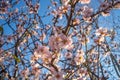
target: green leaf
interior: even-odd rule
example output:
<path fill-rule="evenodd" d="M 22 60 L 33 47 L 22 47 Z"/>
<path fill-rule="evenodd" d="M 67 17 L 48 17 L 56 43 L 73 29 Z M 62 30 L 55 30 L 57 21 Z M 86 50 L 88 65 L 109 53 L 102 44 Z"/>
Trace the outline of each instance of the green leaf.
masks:
<path fill-rule="evenodd" d="M 20 60 L 17 56 L 13 55 L 13 57 L 19 64 L 20 62 Z"/>
<path fill-rule="evenodd" d="M 62 4 L 62 0 L 60 0 L 60 4 Z"/>
<path fill-rule="evenodd" d="M 4 27 L 0 26 L 0 34 L 2 37 L 3 33 L 3 28 Z"/>

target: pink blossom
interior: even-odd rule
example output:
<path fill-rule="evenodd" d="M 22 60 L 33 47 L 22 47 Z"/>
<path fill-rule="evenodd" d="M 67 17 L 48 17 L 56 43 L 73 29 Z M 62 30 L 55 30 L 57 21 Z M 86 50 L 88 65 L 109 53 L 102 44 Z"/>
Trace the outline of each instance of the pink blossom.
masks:
<path fill-rule="evenodd" d="M 12 42 L 13 37 L 9 35 L 7 38 L 8 43 L 9 42 Z"/>
<path fill-rule="evenodd" d="M 87 22 L 91 21 L 91 16 L 93 13 L 93 9 L 88 7 L 89 6 L 84 6 L 83 5 L 82 10 L 83 19 Z"/>
<path fill-rule="evenodd" d="M 35 51 L 40 54 L 45 54 L 49 53 L 49 48 L 45 46 L 38 46 L 38 47 Z"/>
<path fill-rule="evenodd" d="M 49 45 L 52 50 L 58 50 L 62 47 L 58 44 L 62 41 L 61 40 L 60 36 L 56 36 L 58 35 L 54 36 L 51 36 L 49 40 Z"/>
<path fill-rule="evenodd" d="M 51 14 L 56 17 L 58 13 L 55 9 L 53 10 L 52 10 Z"/>
<path fill-rule="evenodd" d="M 101 2 L 100 8 L 103 10 L 108 8 L 109 7 L 109 3 L 107 2 L 103 2 L 102 4 Z"/>
<path fill-rule="evenodd" d="M 29 11 L 30 14 L 33 14 L 34 13 L 34 9 L 32 8 L 30 8 Z"/>
<path fill-rule="evenodd" d="M 36 60 L 40 59 L 45 63 L 49 63 L 50 62 L 52 58 L 50 57 L 52 57 L 51 52 L 50 52 L 48 47 L 44 46 L 37 46 L 39 47 L 35 50 L 34 55 L 32 58 L 32 62 L 36 61 Z"/>
<path fill-rule="evenodd" d="M 18 24 L 17 27 L 17 32 L 19 33 L 20 37 L 24 31 L 24 29 L 22 25 Z"/>
<path fill-rule="evenodd" d="M 1 47 L 0 49 L 0 54 L 4 51 Z"/>
<path fill-rule="evenodd" d="M 64 13 L 66 13 L 68 11 L 69 7 L 68 5 L 64 6 L 61 6 L 59 7 L 55 16 L 58 15 L 59 18 L 62 19 Z"/>
<path fill-rule="evenodd" d="M 52 0 L 52 5 L 55 6 L 57 5 L 57 2 L 53 1 Z"/>
<path fill-rule="evenodd" d="M 78 19 L 74 19 L 73 21 L 73 25 L 77 25 L 80 24 L 80 20 Z"/>
<path fill-rule="evenodd" d="M 64 13 L 68 12 L 70 6 L 68 5 L 64 6 L 63 5 L 61 10 L 63 14 Z"/>
<path fill-rule="evenodd" d="M 37 52 L 33 53 L 36 55 L 32 55 L 31 58 L 31 63 L 32 63 L 36 62 L 39 58 L 40 57 L 42 56 L 35 53 Z"/>
<path fill-rule="evenodd" d="M 67 59 L 72 58 L 72 53 L 71 52 L 67 52 L 66 54 L 65 52 L 65 56 Z"/>
<path fill-rule="evenodd" d="M 27 68 L 21 71 L 21 76 L 26 77 L 24 78 L 28 77 L 29 73 L 29 69 Z"/>
<path fill-rule="evenodd" d="M 63 14 L 60 10 L 58 13 L 59 20 L 60 19 L 64 18 L 63 17 Z"/>
<path fill-rule="evenodd" d="M 87 35 L 82 34 L 81 38 L 79 38 L 80 43 L 84 45 L 87 45 L 85 44 L 89 43 L 89 37 L 85 36 Z"/>
<path fill-rule="evenodd" d="M 36 2 L 35 9 L 37 12 L 38 10 L 40 6 L 40 5 L 41 4 L 37 3 Z"/>
<path fill-rule="evenodd" d="M 62 72 L 58 72 L 54 71 L 53 74 L 54 75 L 53 80 L 63 80 L 63 73 Z"/>
<path fill-rule="evenodd" d="M 0 14 L 4 14 L 7 13 L 7 8 L 0 8 Z"/>
<path fill-rule="evenodd" d="M 105 15 L 105 17 L 110 15 L 109 12 L 110 11 L 105 11 L 101 13 L 104 17 Z"/>
<path fill-rule="evenodd" d="M 51 59 L 52 59 L 52 55 L 51 52 L 50 52 L 48 47 L 46 46 L 37 46 L 39 47 L 35 50 L 34 55 L 35 55 L 35 59 L 38 59 L 36 60 L 40 59 L 44 62 L 42 63 L 46 63 L 46 64 L 50 63 Z"/>
<path fill-rule="evenodd" d="M 42 34 L 39 39 L 41 40 L 39 41 L 43 41 L 46 37 L 46 34 L 44 33 L 42 33 Z"/>
<path fill-rule="evenodd" d="M 4 61 L 4 57 L 1 57 L 0 55 L 0 64 Z"/>
<path fill-rule="evenodd" d="M 41 72 L 39 68 L 39 64 L 36 64 L 32 65 L 32 74 L 35 74 L 33 75 L 38 76 L 40 73 Z"/>
<path fill-rule="evenodd" d="M 94 40 L 95 43 L 98 44 L 102 44 L 100 43 L 104 42 L 105 39 L 104 36 L 101 36 L 95 39 Z"/>
<path fill-rule="evenodd" d="M 97 29 L 95 34 L 97 35 L 95 36 L 108 36 L 109 35 L 107 29 L 105 28 L 99 27 L 101 28 Z"/>
<path fill-rule="evenodd" d="M 48 64 L 51 62 L 52 58 L 52 54 L 50 53 L 46 54 L 43 54 L 41 58 L 43 62 L 43 63 Z"/>
<path fill-rule="evenodd" d="M 51 26 L 50 25 L 46 25 L 46 30 L 50 29 Z"/>
<path fill-rule="evenodd" d="M 40 5 L 39 4 L 38 2 L 37 4 L 34 5 L 36 6 L 31 7 L 30 5 L 29 12 L 30 14 L 37 13 Z"/>
<path fill-rule="evenodd" d="M 105 10 L 101 13 L 103 16 L 109 16 L 110 14 L 109 13 L 109 9 L 106 9 L 111 5 L 107 2 L 103 2 L 100 6 L 101 10 Z"/>
<path fill-rule="evenodd" d="M 89 4 L 91 0 L 78 0 L 82 3 L 80 4 Z"/>
<path fill-rule="evenodd" d="M 6 14 L 9 6 L 7 2 L 8 1 L 1 1 L 0 4 L 0 14 Z"/>
<path fill-rule="evenodd" d="M 71 1 L 69 0 L 61 0 L 63 5 L 69 5 L 67 4 Z"/>
<path fill-rule="evenodd" d="M 72 45 L 72 41 L 71 37 L 68 37 L 63 34 L 58 35 L 60 36 L 62 40 L 59 44 L 62 48 L 69 49 L 69 47 Z"/>
<path fill-rule="evenodd" d="M 119 2 L 113 7 L 116 9 L 120 9 L 120 3 Z"/>
<path fill-rule="evenodd" d="M 36 23 L 34 27 L 35 29 L 39 29 L 39 25 Z"/>
<path fill-rule="evenodd" d="M 84 55 L 85 54 L 83 50 L 77 50 L 77 55 L 82 54 L 80 55 Z"/>
<path fill-rule="evenodd" d="M 84 54 L 83 50 L 79 50 L 81 51 L 78 51 L 74 59 L 77 65 L 81 65 L 80 64 L 85 62 L 84 55 Z"/>

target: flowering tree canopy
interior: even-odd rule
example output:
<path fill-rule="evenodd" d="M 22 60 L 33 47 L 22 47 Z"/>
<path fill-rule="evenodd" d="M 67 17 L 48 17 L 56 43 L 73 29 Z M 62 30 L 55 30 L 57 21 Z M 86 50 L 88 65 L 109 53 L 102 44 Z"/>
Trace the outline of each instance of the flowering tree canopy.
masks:
<path fill-rule="evenodd" d="M 46 1 L 42 0 L 1 0 L 0 3 L 0 79 L 3 80 L 115 80 L 119 80 L 120 78 L 120 37 L 120 0 L 47 0 L 49 3 L 49 5 L 45 5 Z M 42 15 L 43 7 L 47 6 L 46 12 Z"/>

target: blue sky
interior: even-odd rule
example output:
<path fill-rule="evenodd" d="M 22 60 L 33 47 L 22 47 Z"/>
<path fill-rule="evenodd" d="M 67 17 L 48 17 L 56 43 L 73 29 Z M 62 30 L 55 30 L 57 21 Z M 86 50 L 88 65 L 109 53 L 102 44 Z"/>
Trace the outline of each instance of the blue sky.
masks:
<path fill-rule="evenodd" d="M 106 17 L 100 17 L 99 20 L 99 26 L 105 27 L 109 29 L 111 29 L 109 28 L 116 25 L 114 25 L 112 19 L 113 21 L 113 18 L 117 20 L 115 20 L 118 25 L 120 24 L 120 23 L 117 19 L 119 15 L 120 17 L 120 10 L 112 10 L 111 12 L 112 14 L 110 16 Z M 46 15 L 47 11 L 46 13 L 48 5 L 52 5 L 50 4 L 50 0 L 40 0 L 40 6 L 39 15 L 43 16 Z M 6 25 L 2 27 L 4 27 L 4 34 L 9 35 L 11 34 L 12 30 Z M 51 23 L 50 19 L 52 18 L 49 17 L 44 18 L 42 19 L 44 24 L 49 24 L 50 21 Z M 91 7 L 94 7 L 92 5 L 95 4 L 97 8 L 98 3 L 94 3 L 96 2 L 92 3 L 91 3 Z M 0 20 L 0 24 L 4 23 L 4 21 L 2 20 Z M 21 3 L 16 7 L 22 6 L 22 3 Z M 13 27 L 15 26 L 13 25 L 12 25 Z M 96 8 L 94 8 L 94 9 L 95 9 Z M 118 30 L 118 32 L 119 32 L 119 31 Z"/>
<path fill-rule="evenodd" d="M 50 0 L 40 0 L 40 6 L 39 11 L 39 15 L 44 16 L 46 13 L 48 5 L 50 5 Z M 6 25 L 3 26 L 4 30 L 4 34 L 8 35 L 11 34 L 12 30 Z M 17 8 L 21 7 L 24 3 L 22 1 L 18 4 L 17 5 L 15 8 L 17 7 Z M 1 19 L 0 20 L 0 25 L 5 23 L 5 21 Z M 50 20 L 46 19 L 43 19 L 44 22 L 48 22 Z M 13 24 L 12 27 L 14 27 Z"/>

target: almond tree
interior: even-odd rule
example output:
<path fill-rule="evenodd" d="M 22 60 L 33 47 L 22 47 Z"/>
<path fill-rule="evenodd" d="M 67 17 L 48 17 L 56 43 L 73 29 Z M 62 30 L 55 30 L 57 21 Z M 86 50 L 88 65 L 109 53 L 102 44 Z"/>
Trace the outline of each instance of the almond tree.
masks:
<path fill-rule="evenodd" d="M 40 16 L 40 11 L 42 7 L 40 6 L 41 2 L 40 0 L 2 0 L 0 3 L 0 79 L 5 80 L 109 80 L 113 79 L 117 80 L 120 76 L 120 61 L 119 46 L 120 48 L 119 41 L 119 34 L 120 29 L 119 22 L 120 10 L 119 12 L 120 6 L 120 0 L 50 0 L 50 4 L 46 10 L 46 14 Z M 5 31 L 8 31 L 8 34 L 5 34 Z M 45 22 L 45 18 L 49 23 Z M 118 15 L 116 18 L 116 13 Z"/>

